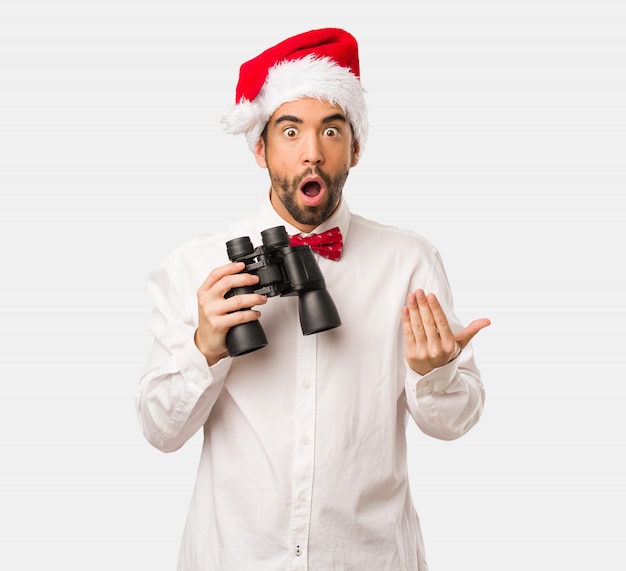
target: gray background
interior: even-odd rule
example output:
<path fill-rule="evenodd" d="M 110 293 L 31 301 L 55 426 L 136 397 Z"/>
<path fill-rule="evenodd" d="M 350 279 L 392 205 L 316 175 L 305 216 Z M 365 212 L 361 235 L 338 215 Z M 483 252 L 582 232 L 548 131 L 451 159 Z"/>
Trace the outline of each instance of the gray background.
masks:
<path fill-rule="evenodd" d="M 465 437 L 452 443 L 429 439 L 410 426 L 412 488 L 423 526 L 431 570 L 624 570 L 624 509 L 624 243 L 626 159 L 625 15 L 620 2 L 607 0 L 439 1 L 365 3 L 248 1 L 217 9 L 212 2 L 160 0 L 4 1 L 0 7 L 0 206 L 2 411 L 0 415 L 0 569 L 133 570 L 172 571 L 195 476 L 200 440 L 169 456 L 152 449 L 140 434 L 134 411 L 134 392 L 148 353 L 146 275 L 162 256 L 182 242 L 250 212 L 267 189 L 267 173 L 256 166 L 243 138 L 224 134 L 219 119 L 232 108 L 239 64 L 289 35 L 321 26 L 346 27 L 361 44 L 362 81 L 368 92 L 372 136 L 344 191 L 354 212 L 421 232 L 440 248 L 455 292 L 457 313 L 465 321 L 488 315 L 494 323 L 474 341 L 488 395 L 483 421 Z"/>

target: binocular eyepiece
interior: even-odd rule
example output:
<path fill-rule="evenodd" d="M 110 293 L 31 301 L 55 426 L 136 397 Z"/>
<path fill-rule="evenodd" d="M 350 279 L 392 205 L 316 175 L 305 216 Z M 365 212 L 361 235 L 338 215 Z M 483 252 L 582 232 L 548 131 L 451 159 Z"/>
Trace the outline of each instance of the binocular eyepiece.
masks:
<path fill-rule="evenodd" d="M 254 274 L 259 277 L 259 282 L 254 286 L 232 288 L 225 297 L 249 293 L 259 293 L 269 297 L 297 295 L 299 299 L 298 309 L 302 333 L 306 335 L 322 332 L 340 326 L 341 322 L 336 306 L 326 288 L 324 278 L 309 245 L 290 246 L 289 236 L 284 226 L 278 226 L 261 231 L 262 245 L 255 249 L 249 237 L 245 236 L 233 239 L 226 243 L 228 257 L 232 262 L 243 261 L 246 265 L 242 272 Z M 239 356 L 259 349 L 269 344 L 260 322 L 257 320 L 233 326 L 227 333 L 226 344 L 230 356 Z"/>

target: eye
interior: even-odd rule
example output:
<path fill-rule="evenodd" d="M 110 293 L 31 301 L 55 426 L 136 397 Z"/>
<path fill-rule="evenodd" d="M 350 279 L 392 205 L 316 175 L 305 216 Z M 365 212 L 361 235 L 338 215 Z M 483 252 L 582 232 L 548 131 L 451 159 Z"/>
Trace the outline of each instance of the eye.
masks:
<path fill-rule="evenodd" d="M 336 127 L 327 127 L 324 131 L 324 135 L 327 137 L 331 137 L 331 138 L 339 136 L 340 132 L 340 130 Z"/>
<path fill-rule="evenodd" d="M 284 129 L 283 133 L 285 137 L 290 138 L 294 138 L 299 134 L 298 130 L 294 127 L 289 127 L 285 129 Z"/>

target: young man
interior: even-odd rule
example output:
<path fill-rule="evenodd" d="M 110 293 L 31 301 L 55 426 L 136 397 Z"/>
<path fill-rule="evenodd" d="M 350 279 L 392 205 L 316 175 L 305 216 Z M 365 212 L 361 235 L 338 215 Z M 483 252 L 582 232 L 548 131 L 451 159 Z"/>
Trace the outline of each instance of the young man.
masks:
<path fill-rule="evenodd" d="M 204 439 L 197 480 L 180 549 L 179 571 L 376 570 L 426 571 L 420 526 L 409 489 L 405 428 L 411 418 L 424 433 L 445 440 L 461 437 L 479 420 L 485 395 L 469 340 L 490 321 L 481 318 L 464 327 L 454 315 L 452 296 L 439 252 L 420 235 L 369 221 L 351 212 L 341 192 L 349 172 L 358 162 L 367 132 L 367 115 L 359 73 L 357 41 L 341 29 L 321 29 L 289 38 L 241 66 L 235 107 L 225 119 L 228 132 L 244 134 L 259 166 L 268 170 L 271 186 L 256 215 L 211 236 L 191 241 L 170 254 L 151 275 L 148 288 L 156 306 L 150 322 L 155 341 L 137 395 L 138 416 L 145 438 L 161 451 L 175 451 L 202 428 Z M 246 271 L 244 262 L 229 262 L 225 242 L 248 235 L 255 246 L 261 244 L 261 231 L 282 225 L 295 240 L 313 233 L 313 253 L 340 316 L 341 326 L 304 336 L 298 317 L 298 296 L 264 296 L 259 290 L 259 276 Z M 269 343 L 260 350 L 230 357 L 226 335 L 235 325 L 259 321 Z M 328 229 L 334 240 L 330 245 L 319 245 Z"/>

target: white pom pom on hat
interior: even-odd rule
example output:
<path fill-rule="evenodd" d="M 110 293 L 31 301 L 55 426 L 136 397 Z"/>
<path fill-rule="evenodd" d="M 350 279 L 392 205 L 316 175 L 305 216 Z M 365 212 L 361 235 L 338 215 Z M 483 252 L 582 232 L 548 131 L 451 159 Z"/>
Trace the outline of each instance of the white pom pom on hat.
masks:
<path fill-rule="evenodd" d="M 361 84 L 357 41 L 350 33 L 338 28 L 325 28 L 306 32 L 287 39 L 241 65 L 236 92 L 235 106 L 227 116 L 222 119 L 228 133 L 245 135 L 250 149 L 254 150 L 264 128 L 273 112 L 284 103 L 303 98 L 314 98 L 328 101 L 339 106 L 346 114 L 352 126 L 355 137 L 363 148 L 367 136 L 368 124 L 364 90 Z"/>

